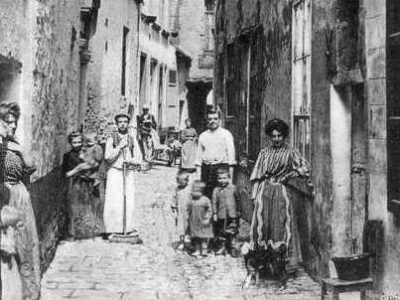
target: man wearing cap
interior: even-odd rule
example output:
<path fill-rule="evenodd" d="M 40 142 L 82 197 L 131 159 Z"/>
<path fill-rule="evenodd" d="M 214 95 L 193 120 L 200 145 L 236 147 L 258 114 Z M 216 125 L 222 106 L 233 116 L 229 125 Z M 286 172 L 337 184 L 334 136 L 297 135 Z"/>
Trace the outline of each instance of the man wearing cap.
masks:
<path fill-rule="evenodd" d="M 149 105 L 145 104 L 143 106 L 143 113 L 138 118 L 138 126 L 141 140 L 141 144 L 143 152 L 144 160 L 148 162 L 152 160 L 154 153 L 155 145 L 154 140 L 154 136 L 153 131 L 157 128 L 157 124 L 153 115 L 149 113 Z"/>
<path fill-rule="evenodd" d="M 130 120 L 130 116 L 124 113 L 120 113 L 114 117 L 118 130 L 112 133 L 106 142 L 104 157 L 108 166 L 104 210 L 104 221 L 106 234 L 119 233 L 123 233 L 123 219 L 124 191 L 126 196 L 126 227 L 128 233 L 134 231 L 134 215 L 135 189 L 134 174 L 135 166 L 140 163 L 140 159 L 137 155 L 135 149 L 137 145 L 134 135 L 129 132 L 128 127 Z M 123 170 L 124 162 L 126 167 L 125 178 Z"/>
<path fill-rule="evenodd" d="M 209 109 L 207 115 L 207 121 L 208 129 L 200 134 L 199 138 L 195 164 L 198 178 L 205 182 L 207 186 L 206 187 L 205 195 L 211 199 L 213 190 L 217 185 L 217 170 L 222 167 L 227 167 L 229 170 L 231 181 L 233 177 L 234 166 L 236 163 L 236 158 L 234 142 L 231 132 L 225 129 L 220 126 L 220 118 L 218 112 L 213 109 Z"/>

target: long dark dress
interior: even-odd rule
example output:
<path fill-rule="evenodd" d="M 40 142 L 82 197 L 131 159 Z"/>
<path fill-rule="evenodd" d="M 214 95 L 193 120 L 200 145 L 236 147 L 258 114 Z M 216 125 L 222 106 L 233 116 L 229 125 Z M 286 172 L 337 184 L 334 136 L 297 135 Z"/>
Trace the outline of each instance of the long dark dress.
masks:
<path fill-rule="evenodd" d="M 196 168 L 195 163 L 197 147 L 196 139 L 197 137 L 197 133 L 195 129 L 193 128 L 187 128 L 183 130 L 182 129 L 181 136 L 182 143 L 181 154 L 181 168 L 184 169 L 191 170 L 195 170 Z"/>
<path fill-rule="evenodd" d="M 87 172 L 81 172 L 68 179 L 67 193 L 69 216 L 69 234 L 75 238 L 88 238 L 93 237 L 103 232 L 103 223 L 100 216 L 97 215 L 98 209 L 98 195 L 93 185 L 95 181 L 92 176 L 88 176 Z M 64 155 L 63 162 L 63 171 L 65 173 L 73 169 L 84 161 L 79 157 L 81 152 L 72 150 Z"/>
<path fill-rule="evenodd" d="M 7 194 L 7 197 L 1 197 L 1 201 L 7 201 L 7 203 L 1 203 L 1 205 L 8 205 L 20 210 L 23 214 L 23 220 L 24 226 L 15 228 L 9 233 L 13 235 L 12 239 L 14 239 L 16 252 L 18 258 L 19 268 L 22 284 L 23 299 L 39 299 L 41 274 L 40 269 L 40 256 L 39 243 L 35 218 L 29 193 L 23 181 L 31 174 L 31 170 L 26 166 L 19 151 L 17 150 L 19 146 L 17 142 L 9 140 L 6 145 L 1 146 L 0 171 L 0 187 L 2 195 Z M 3 239 L 8 237 L 3 235 Z"/>
<path fill-rule="evenodd" d="M 268 147 L 263 149 L 260 153 L 250 178 L 253 184 L 252 191 L 252 197 L 255 205 L 251 225 L 250 245 L 252 249 L 262 248 L 267 246 L 269 239 L 274 243 L 279 242 L 283 242 L 287 245 L 288 251 L 288 256 L 292 265 L 297 265 L 301 260 L 301 256 L 299 244 L 298 229 L 296 225 L 296 217 L 293 210 L 293 205 L 285 185 L 285 180 L 290 178 L 301 177 L 308 180 L 308 164 L 298 151 L 285 144 L 280 148 Z"/>

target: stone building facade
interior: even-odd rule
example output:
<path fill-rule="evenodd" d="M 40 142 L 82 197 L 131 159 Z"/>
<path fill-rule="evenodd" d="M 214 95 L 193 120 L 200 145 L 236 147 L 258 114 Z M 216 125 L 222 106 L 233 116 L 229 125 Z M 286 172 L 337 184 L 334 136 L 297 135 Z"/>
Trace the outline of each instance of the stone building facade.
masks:
<path fill-rule="evenodd" d="M 398 212 L 399 132 L 397 94 L 399 73 L 398 60 L 399 4 L 395 1 L 345 0 L 249 1 L 237 0 L 231 1 L 219 0 L 216 15 L 216 42 L 215 99 L 224 109 L 224 123 L 234 134 L 240 162 L 236 178 L 244 198 L 248 197 L 248 174 L 257 155 L 265 140 L 264 125 L 271 118 L 281 118 L 291 125 L 290 142 L 311 162 L 314 195 L 304 190 L 299 195 L 299 211 L 304 217 L 305 222 L 299 225 L 302 238 L 303 260 L 308 271 L 317 278 L 336 275 L 330 258 L 364 252 L 372 255 L 371 271 L 374 279 L 374 291 L 368 295 L 373 299 L 384 293 L 398 292 L 399 272 L 399 232 Z M 301 186 L 292 186 L 295 191 L 302 191 Z M 251 202 L 246 210 L 251 213 Z"/>
<path fill-rule="evenodd" d="M 204 1 L 192 0 L 187 1 L 171 0 L 170 11 L 170 25 L 173 44 L 177 46 L 180 57 L 186 56 L 191 58 L 191 62 L 189 71 L 185 79 L 184 91 L 180 90 L 180 95 L 182 103 L 187 103 L 188 116 L 192 119 L 193 126 L 200 132 L 205 128 L 205 115 L 207 104 L 207 97 L 212 89 L 213 85 L 214 71 L 214 37 L 215 1 L 209 0 Z M 184 117 L 181 120 L 181 126 L 183 126 Z"/>
<path fill-rule="evenodd" d="M 95 22 L 86 16 L 84 20 L 89 28 L 83 39 L 87 43 L 88 61 L 83 66 L 85 74 L 85 80 L 80 83 L 85 87 L 81 97 L 83 117 L 82 122 L 87 130 L 97 131 L 100 135 L 113 128 L 114 121 L 113 116 L 118 112 L 123 111 L 127 112 L 130 103 L 134 106 L 134 114 L 138 114 L 138 63 L 139 21 L 142 1 L 122 0 L 116 1 L 102 1 L 101 6 L 98 11 Z"/>
<path fill-rule="evenodd" d="M 81 10 L 86 7 L 97 10 L 96 1 L 63 1 L 59 0 L 41 1 L 7 1 L 0 2 L 0 65 L 0 101 L 15 101 L 21 105 L 21 115 L 17 135 L 23 148 L 30 150 L 36 164 L 37 171 L 33 174 L 29 187 L 37 220 L 39 236 L 41 243 L 42 267 L 46 268 L 54 254 L 60 233 L 65 223 L 65 202 L 62 175 L 59 168 L 63 154 L 68 149 L 67 136 L 70 132 L 79 128 L 79 105 L 81 61 L 79 35 L 81 28 Z"/>
<path fill-rule="evenodd" d="M 176 56 L 176 48 L 171 44 L 170 39 L 169 14 L 170 8 L 170 1 L 166 0 L 158 1 L 154 0 L 144 1 L 140 21 L 140 42 L 139 47 L 140 51 L 139 64 L 139 110 L 141 114 L 143 105 L 146 104 L 150 106 L 150 111 L 155 117 L 158 127 L 161 131 L 168 130 L 168 128 L 177 128 L 179 125 L 179 101 L 178 70 Z"/>

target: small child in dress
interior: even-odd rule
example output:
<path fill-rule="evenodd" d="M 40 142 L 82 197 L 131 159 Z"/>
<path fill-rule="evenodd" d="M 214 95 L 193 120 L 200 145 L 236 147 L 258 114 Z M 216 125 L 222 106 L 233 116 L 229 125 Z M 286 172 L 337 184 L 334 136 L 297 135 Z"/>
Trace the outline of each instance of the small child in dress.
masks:
<path fill-rule="evenodd" d="M 239 205 L 236 186 L 230 182 L 230 174 L 228 168 L 221 168 L 217 170 L 217 176 L 218 186 L 214 189 L 212 197 L 213 213 L 213 218 L 217 236 L 222 243 L 222 247 L 217 251 L 217 255 L 225 254 L 227 250 L 232 256 L 233 242 L 238 233 L 239 215 L 240 215 L 238 211 Z"/>
<path fill-rule="evenodd" d="M 191 202 L 188 208 L 188 213 L 190 228 L 191 238 L 197 250 L 192 254 L 197 257 L 201 255 L 206 257 L 208 254 L 208 244 L 210 239 L 213 238 L 212 215 L 212 210 L 211 203 L 210 199 L 204 196 L 205 184 L 204 182 L 197 180 L 193 182 L 191 196 Z"/>
<path fill-rule="evenodd" d="M 175 189 L 171 205 L 172 212 L 173 212 L 178 233 L 179 237 L 179 243 L 177 249 L 180 250 L 184 250 L 185 246 L 185 240 L 188 240 L 189 229 L 187 212 L 189 203 L 191 199 L 191 192 L 190 188 L 188 184 L 189 180 L 189 173 L 183 170 L 179 170 L 177 174 L 176 179 L 177 185 Z"/>
<path fill-rule="evenodd" d="M 24 217 L 21 211 L 5 204 L 0 210 L 0 268 L 1 272 L 0 281 L 0 298 L 6 300 L 12 300 L 10 299 L 23 300 L 23 293 L 21 277 L 17 261 L 16 237 L 15 228 L 18 227 L 24 226 L 23 221 Z M 1 197 L 5 195 L 0 195 Z"/>

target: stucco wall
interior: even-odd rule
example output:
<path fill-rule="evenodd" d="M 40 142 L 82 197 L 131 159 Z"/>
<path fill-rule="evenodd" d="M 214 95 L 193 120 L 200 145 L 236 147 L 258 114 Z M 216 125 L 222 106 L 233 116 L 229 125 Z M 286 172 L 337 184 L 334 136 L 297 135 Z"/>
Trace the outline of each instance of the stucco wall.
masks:
<path fill-rule="evenodd" d="M 187 1 L 179 1 L 178 8 L 179 14 L 175 23 L 176 28 L 179 32 L 179 44 L 192 58 L 192 63 L 189 78 L 190 81 L 203 80 L 211 80 L 213 76 L 213 72 L 212 63 L 210 68 L 199 68 L 199 60 L 205 46 L 206 16 L 206 9 L 204 1 L 192 0 Z"/>
<path fill-rule="evenodd" d="M 386 58 L 386 0 L 380 0 L 374 1 L 370 0 L 365 0 L 366 14 L 366 20 L 365 24 L 366 30 L 365 48 L 366 46 L 367 86 L 369 128 L 368 133 L 369 155 L 368 160 L 369 182 L 369 220 L 382 220 L 384 229 L 383 243 L 379 250 L 381 255 L 377 257 L 378 261 L 375 277 L 376 285 L 378 289 L 377 296 L 382 292 L 386 295 L 393 295 L 399 292 L 400 270 L 400 266 L 399 262 L 400 252 L 399 246 L 400 242 L 400 226 L 399 217 L 387 210 L 387 155 L 386 114 L 387 93 L 386 80 L 386 73 L 387 67 L 385 62 Z"/>
<path fill-rule="evenodd" d="M 138 97 L 137 93 L 138 73 L 137 45 L 138 19 L 138 7 L 136 1 L 124 0 L 118 0 L 116 1 L 102 1 L 101 6 L 98 12 L 96 31 L 89 41 L 89 48 L 91 52 L 91 58 L 88 66 L 87 79 L 86 84 L 88 105 L 85 118 L 86 123 L 85 125 L 88 129 L 101 130 L 105 129 L 108 123 L 113 123 L 113 116 L 118 112 L 122 110 L 127 111 L 126 105 L 133 102 L 135 106 L 135 113 L 137 113 Z M 125 25 L 129 30 L 126 47 L 126 76 L 125 97 L 121 97 L 121 84 L 123 28 Z"/>
<path fill-rule="evenodd" d="M 76 38 L 79 38 L 80 14 L 80 1 L 70 1 L 53 0 L 45 2 L 31 1 L 1 1 L 0 8 L 1 13 L 0 48 L 0 54 L 22 63 L 21 68 L 14 83 L 14 91 L 1 101 L 9 100 L 16 101 L 20 104 L 22 113 L 17 134 L 22 146 L 31 151 L 37 170 L 32 177 L 32 182 L 28 187 L 30 191 L 36 217 L 41 244 L 42 266 L 46 267 L 54 254 L 58 240 L 65 224 L 65 202 L 62 177 L 59 170 L 63 154 L 67 149 L 67 134 L 77 127 L 77 115 L 79 88 L 79 49 L 77 41 L 72 38 L 75 27 Z"/>

